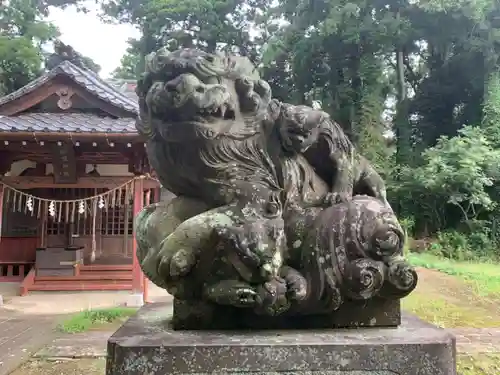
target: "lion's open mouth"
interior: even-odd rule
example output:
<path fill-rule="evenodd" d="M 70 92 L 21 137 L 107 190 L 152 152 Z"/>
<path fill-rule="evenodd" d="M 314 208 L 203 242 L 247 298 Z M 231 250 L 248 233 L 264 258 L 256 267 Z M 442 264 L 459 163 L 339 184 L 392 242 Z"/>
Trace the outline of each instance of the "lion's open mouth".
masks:
<path fill-rule="evenodd" d="M 230 105 L 226 104 L 221 104 L 223 105 L 208 108 L 204 108 L 197 110 L 197 118 L 201 117 L 206 121 L 210 122 L 220 120 L 235 120 L 235 111 Z"/>

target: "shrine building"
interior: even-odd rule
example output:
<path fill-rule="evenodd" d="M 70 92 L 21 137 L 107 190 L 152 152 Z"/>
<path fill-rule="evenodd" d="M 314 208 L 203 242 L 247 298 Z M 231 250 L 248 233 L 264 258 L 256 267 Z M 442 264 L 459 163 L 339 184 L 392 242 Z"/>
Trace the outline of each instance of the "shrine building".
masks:
<path fill-rule="evenodd" d="M 136 132 L 135 123 L 138 110 L 137 100 L 131 95 L 124 93 L 92 72 L 68 61 L 63 61 L 54 68 L 20 89 L 0 99 L 0 282 L 19 282 L 19 294 L 24 295 L 32 291 L 65 291 L 126 290 L 147 294 L 146 283 L 135 256 L 136 248 L 133 227 L 133 217 L 144 205 L 159 199 L 160 185 L 151 173 L 145 150 L 144 139 Z"/>

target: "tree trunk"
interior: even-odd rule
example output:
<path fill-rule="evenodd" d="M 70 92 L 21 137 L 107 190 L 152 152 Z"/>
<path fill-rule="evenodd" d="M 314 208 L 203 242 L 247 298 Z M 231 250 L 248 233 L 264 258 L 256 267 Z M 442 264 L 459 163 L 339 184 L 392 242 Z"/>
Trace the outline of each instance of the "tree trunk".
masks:
<path fill-rule="evenodd" d="M 406 164 L 410 163 L 411 157 L 411 131 L 408 119 L 408 108 L 404 69 L 404 52 L 402 47 L 398 47 L 396 50 L 397 82 L 397 99 L 395 119 L 394 123 L 395 127 L 397 146 L 396 159 L 398 164 Z"/>

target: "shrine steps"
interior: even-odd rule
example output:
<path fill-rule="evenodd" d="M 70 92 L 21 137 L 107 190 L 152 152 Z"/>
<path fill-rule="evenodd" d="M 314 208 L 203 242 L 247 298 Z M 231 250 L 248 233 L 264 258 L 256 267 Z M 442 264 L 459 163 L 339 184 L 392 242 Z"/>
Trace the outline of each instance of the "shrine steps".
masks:
<path fill-rule="evenodd" d="M 36 276 L 35 271 L 31 271 L 22 283 L 20 293 L 24 295 L 31 291 L 109 291 L 132 290 L 132 265 L 92 265 L 88 266 L 81 266 L 77 275 L 43 276 Z"/>
<path fill-rule="evenodd" d="M 132 290 L 132 283 L 122 282 L 118 283 L 113 281 L 105 281 L 82 281 L 62 282 L 56 281 L 46 282 L 35 282 L 29 289 L 29 291 L 109 291 Z"/>

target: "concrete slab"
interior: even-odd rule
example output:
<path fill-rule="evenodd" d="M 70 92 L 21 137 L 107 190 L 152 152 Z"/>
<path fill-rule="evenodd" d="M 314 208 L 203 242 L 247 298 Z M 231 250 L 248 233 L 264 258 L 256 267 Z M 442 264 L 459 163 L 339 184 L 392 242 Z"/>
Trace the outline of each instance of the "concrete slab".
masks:
<path fill-rule="evenodd" d="M 101 292 L 97 291 L 95 292 L 31 292 L 25 296 L 13 296 L 8 299 L 2 308 L 9 311 L 22 314 L 43 315 L 68 314 L 90 309 L 106 308 L 117 306 L 124 306 L 130 299 L 131 291 L 116 291 L 112 292 L 106 291 Z M 149 300 L 152 302 L 167 302 L 172 300 L 172 297 L 164 290 L 151 283 L 149 284 Z"/>
<path fill-rule="evenodd" d="M 25 361 L 47 343 L 52 341 L 56 335 L 55 329 L 57 324 L 64 315 L 90 309 L 103 308 L 124 305 L 131 292 L 37 292 L 21 297 L 16 295 L 19 290 L 19 283 L 0 283 L 0 294 L 4 299 L 4 305 L 0 307 L 0 375 L 7 375 Z M 111 332 L 104 333 L 100 341 L 96 338 L 92 344 L 92 339 L 75 341 L 70 350 L 69 344 L 75 337 L 68 341 L 61 341 L 57 345 L 59 356 L 79 357 L 84 356 L 101 356 L 106 347 L 106 341 Z M 164 290 L 157 287 L 151 283 L 149 291 L 150 300 L 156 302 L 168 302 L 172 300 L 171 296 Z"/>
<path fill-rule="evenodd" d="M 34 357 L 47 359 L 48 358 L 52 359 L 67 358 L 77 359 L 84 358 L 102 358 L 106 357 L 108 340 L 115 331 L 89 331 L 87 332 L 72 334 L 63 334 L 56 337 L 44 347 L 35 353 Z M 172 303 L 166 303 L 166 315 L 172 315 Z"/>
<path fill-rule="evenodd" d="M 96 331 L 77 334 L 66 335 L 56 338 L 34 355 L 35 358 L 53 359 L 54 358 L 72 358 L 76 359 L 81 358 L 98 358 L 106 356 L 107 345 L 107 341 L 113 332 L 106 332 Z"/>
<path fill-rule="evenodd" d="M 133 294 L 129 294 L 125 303 L 125 304 L 127 307 L 131 307 L 138 308 L 144 306 L 144 298 L 142 293 L 131 293 Z"/>
<path fill-rule="evenodd" d="M 21 316 L 4 312 L 0 312 L 0 375 L 4 375 L 8 374 L 29 358 L 35 352 L 41 348 L 45 343 L 53 338 L 55 325 L 56 323 L 52 317 L 34 316 Z"/>

